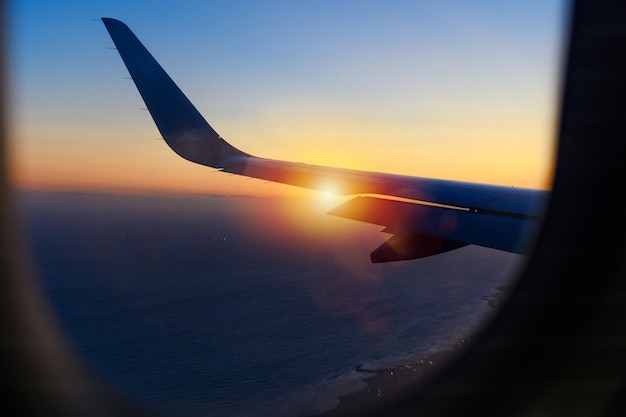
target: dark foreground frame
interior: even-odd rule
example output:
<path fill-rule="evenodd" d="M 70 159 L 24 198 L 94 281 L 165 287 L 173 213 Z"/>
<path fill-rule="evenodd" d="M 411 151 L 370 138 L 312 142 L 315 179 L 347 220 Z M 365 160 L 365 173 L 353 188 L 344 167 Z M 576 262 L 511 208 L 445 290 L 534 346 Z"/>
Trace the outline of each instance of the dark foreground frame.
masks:
<path fill-rule="evenodd" d="M 557 165 L 551 202 L 536 246 L 516 290 L 500 314 L 481 334 L 474 338 L 474 343 L 432 377 L 427 385 L 414 387 L 396 401 L 376 410 L 369 409 L 367 414 L 438 416 L 474 415 L 493 416 L 565 415 L 570 416 L 626 415 L 626 148 L 622 142 L 626 141 L 626 2 L 615 0 L 581 0 L 576 2 L 571 17 L 570 47 L 564 75 Z M 3 165 L 0 201 L 0 369 L 5 407 L 23 415 L 50 416 L 117 416 L 146 414 L 120 398 L 91 377 L 63 340 L 28 267 L 27 258 L 15 229 L 15 215 Z M 3 116 L 7 107 L 4 72 L 0 94 Z M 7 120 L 1 119 L 0 133 L 5 137 Z"/>

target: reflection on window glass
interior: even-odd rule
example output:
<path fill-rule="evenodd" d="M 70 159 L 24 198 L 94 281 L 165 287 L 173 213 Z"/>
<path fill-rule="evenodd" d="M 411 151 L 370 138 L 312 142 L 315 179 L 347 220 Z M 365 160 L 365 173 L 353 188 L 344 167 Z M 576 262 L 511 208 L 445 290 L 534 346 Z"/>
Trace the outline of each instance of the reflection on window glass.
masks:
<path fill-rule="evenodd" d="M 17 3 L 11 6 L 12 178 L 36 271 L 67 336 L 97 376 L 145 406 L 183 415 L 314 415 L 334 409 L 393 398 L 398 389 L 420 379 L 449 354 L 462 348 L 485 320 L 497 312 L 524 258 L 520 244 L 502 244 L 504 231 L 539 223 L 540 209 L 526 197 L 545 197 L 550 186 L 564 2 L 361 2 L 274 2 L 189 3 L 154 2 L 143 12 L 128 5 L 81 4 L 68 8 Z M 307 163 L 271 165 L 260 158 L 238 165 L 217 164 L 234 175 L 189 162 L 172 152 L 169 131 L 155 128 L 153 108 L 140 95 L 108 33 L 98 16 L 117 18 L 127 24 L 216 131 L 232 145 L 254 156 Z M 413 184 L 414 179 L 323 169 L 318 166 L 457 181 Z M 408 261 L 378 262 L 395 250 L 409 250 Z"/>

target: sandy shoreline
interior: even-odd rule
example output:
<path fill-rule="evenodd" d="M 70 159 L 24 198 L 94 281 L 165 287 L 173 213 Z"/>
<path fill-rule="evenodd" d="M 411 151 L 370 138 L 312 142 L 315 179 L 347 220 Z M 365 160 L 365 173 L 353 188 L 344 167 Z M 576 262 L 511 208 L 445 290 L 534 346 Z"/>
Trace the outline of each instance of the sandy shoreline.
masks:
<path fill-rule="evenodd" d="M 439 364 L 444 362 L 457 351 L 462 348 L 469 339 L 465 337 L 447 350 L 438 352 L 431 355 L 427 358 L 414 363 L 410 363 L 389 368 L 373 370 L 365 369 L 360 366 L 355 368 L 355 372 L 361 372 L 366 375 L 371 373 L 371 376 L 365 376 L 362 380 L 366 383 L 366 387 L 358 391 L 338 397 L 340 403 L 331 410 L 315 415 L 315 417 L 333 417 L 357 415 L 372 411 L 403 394 L 410 388 L 422 382 L 427 381 L 433 370 Z"/>
<path fill-rule="evenodd" d="M 361 380 L 367 385 L 363 389 L 338 397 L 339 403 L 332 409 L 314 416 L 315 417 L 334 417 L 360 415 L 372 413 L 391 400 L 398 399 L 403 395 L 410 395 L 410 389 L 415 389 L 429 378 L 439 365 L 444 363 L 461 350 L 465 348 L 470 339 L 469 336 L 460 339 L 447 349 L 438 351 L 431 354 L 425 359 L 387 368 L 373 370 L 365 369 L 360 366 L 354 369 L 358 372 L 371 373 L 371 376 L 366 376 Z M 491 307 L 498 309 L 505 299 L 510 287 L 506 285 L 495 287 L 492 294 L 483 298 Z"/>

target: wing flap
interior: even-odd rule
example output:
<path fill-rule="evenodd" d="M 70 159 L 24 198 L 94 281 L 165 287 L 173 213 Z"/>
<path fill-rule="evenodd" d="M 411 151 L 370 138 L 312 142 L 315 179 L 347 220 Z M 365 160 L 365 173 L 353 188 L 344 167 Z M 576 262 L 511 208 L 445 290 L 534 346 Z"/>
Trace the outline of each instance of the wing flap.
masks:
<path fill-rule="evenodd" d="M 414 233 L 410 233 L 405 235 L 394 235 L 379 247 L 371 253 L 370 258 L 372 263 L 400 261 L 423 258 L 457 249 L 467 245 L 467 243 L 460 242 Z"/>
<path fill-rule="evenodd" d="M 383 232 L 401 236 L 416 234 L 428 236 L 449 241 L 478 245 L 520 254 L 525 254 L 528 237 L 532 237 L 538 221 L 530 219 L 477 212 L 463 209 L 435 206 L 367 196 L 368 197 L 357 197 L 331 210 L 328 214 L 379 225 L 384 226 Z"/>

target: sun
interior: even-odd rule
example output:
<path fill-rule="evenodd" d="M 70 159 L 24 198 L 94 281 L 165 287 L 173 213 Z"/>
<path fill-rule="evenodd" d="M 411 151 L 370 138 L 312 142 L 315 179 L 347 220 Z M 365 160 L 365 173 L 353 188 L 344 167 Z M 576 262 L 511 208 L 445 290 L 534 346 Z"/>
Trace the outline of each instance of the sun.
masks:
<path fill-rule="evenodd" d="M 328 181 L 321 183 L 316 188 L 315 196 L 314 198 L 318 206 L 327 211 L 340 204 L 345 201 L 346 201 L 347 197 L 344 193 L 340 183 L 336 181 Z"/>

